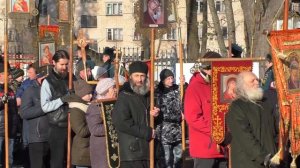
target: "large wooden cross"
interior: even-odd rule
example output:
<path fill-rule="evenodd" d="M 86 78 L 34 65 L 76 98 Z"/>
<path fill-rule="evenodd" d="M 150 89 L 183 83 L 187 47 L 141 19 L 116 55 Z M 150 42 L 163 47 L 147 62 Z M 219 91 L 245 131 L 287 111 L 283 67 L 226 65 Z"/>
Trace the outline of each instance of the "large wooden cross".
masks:
<path fill-rule="evenodd" d="M 78 32 L 78 36 L 76 41 L 73 42 L 78 45 L 81 49 L 82 60 L 84 67 L 85 75 L 85 79 L 87 82 L 87 73 L 86 69 L 87 71 L 86 64 L 86 52 L 85 48 L 89 43 L 93 43 L 95 41 L 87 39 L 84 34 L 83 29 L 80 29 Z"/>
<path fill-rule="evenodd" d="M 115 65 L 114 74 L 115 81 L 117 92 L 118 94 L 119 90 L 119 51 L 117 47 L 116 50 L 114 52 L 116 56 L 114 60 Z"/>

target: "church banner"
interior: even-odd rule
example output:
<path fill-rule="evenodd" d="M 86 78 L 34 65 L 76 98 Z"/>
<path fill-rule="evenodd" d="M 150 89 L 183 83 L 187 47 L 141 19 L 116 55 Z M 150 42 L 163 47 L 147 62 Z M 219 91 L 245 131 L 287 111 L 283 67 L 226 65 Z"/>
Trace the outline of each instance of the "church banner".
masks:
<path fill-rule="evenodd" d="M 110 99 L 112 100 L 102 101 L 100 104 L 101 115 L 102 115 L 104 123 L 106 138 L 106 147 L 108 164 L 110 168 L 116 168 L 120 167 L 119 147 L 118 139 L 116 130 L 112 122 L 112 116 L 111 116 L 114 105 L 116 101 L 115 99 Z"/>
<path fill-rule="evenodd" d="M 270 41 L 272 52 L 272 57 L 274 69 L 275 81 L 278 94 L 278 103 L 280 110 L 279 146 L 279 153 L 280 159 L 283 159 L 283 154 L 287 143 L 289 138 L 291 149 L 291 154 L 293 158 L 292 164 L 300 153 L 300 113 L 299 109 L 300 101 L 300 69 L 299 65 L 300 57 L 300 29 L 294 29 L 296 30 L 272 31 L 270 34 Z"/>
<path fill-rule="evenodd" d="M 235 97 L 235 92 L 236 80 L 237 74 L 243 71 L 252 71 L 252 61 L 235 60 L 233 61 L 216 61 L 212 62 L 212 129 L 211 127 L 212 134 L 212 138 L 216 143 L 221 144 L 225 137 L 225 115 L 228 110 L 229 104 Z"/>

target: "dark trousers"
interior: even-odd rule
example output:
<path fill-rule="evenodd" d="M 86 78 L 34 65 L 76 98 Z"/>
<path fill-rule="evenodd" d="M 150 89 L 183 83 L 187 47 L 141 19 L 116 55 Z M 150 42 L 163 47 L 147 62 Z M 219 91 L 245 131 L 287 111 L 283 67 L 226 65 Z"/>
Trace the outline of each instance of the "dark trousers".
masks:
<path fill-rule="evenodd" d="M 148 161 L 143 160 L 145 161 L 121 161 L 120 164 L 120 168 L 149 168 L 150 166 L 150 162 Z"/>
<path fill-rule="evenodd" d="M 206 159 L 194 158 L 194 168 L 227 168 L 227 160 L 223 158 L 210 159 Z"/>
<path fill-rule="evenodd" d="M 48 142 L 39 142 L 35 143 L 31 143 L 29 144 L 29 148 L 30 162 L 31 168 L 48 168 L 49 166 L 49 146 Z"/>
<path fill-rule="evenodd" d="M 66 166 L 66 162 L 65 164 L 66 158 L 67 139 L 67 128 L 62 127 L 50 126 L 49 129 L 49 139 L 50 157 L 50 167 L 53 168 L 65 168 Z"/>

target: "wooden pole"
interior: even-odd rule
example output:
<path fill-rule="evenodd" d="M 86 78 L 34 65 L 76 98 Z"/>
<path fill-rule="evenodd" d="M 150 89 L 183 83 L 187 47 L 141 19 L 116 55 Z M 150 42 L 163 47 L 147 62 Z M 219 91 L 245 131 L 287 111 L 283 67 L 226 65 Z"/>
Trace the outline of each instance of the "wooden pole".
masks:
<path fill-rule="evenodd" d="M 7 35 L 8 27 L 8 1 L 6 1 L 5 18 L 5 22 L 4 20 L 5 25 L 4 38 L 4 95 L 7 95 L 8 91 L 8 33 Z M 5 136 L 5 168 L 9 168 L 9 137 L 8 130 L 9 132 L 8 123 L 8 102 L 5 102 L 4 105 L 4 118 Z"/>
<path fill-rule="evenodd" d="M 73 21 L 73 0 L 70 0 L 70 32 L 69 37 L 70 41 L 69 52 L 70 57 L 69 64 L 69 79 L 68 86 L 69 90 L 72 90 L 73 74 Z M 70 113 L 68 113 L 68 119 L 67 136 L 67 168 L 71 168 L 71 130 L 70 117 Z"/>
<path fill-rule="evenodd" d="M 180 71 L 180 96 L 182 104 L 183 104 L 184 87 L 184 83 L 183 78 L 184 78 L 183 73 L 183 55 L 182 44 L 181 33 L 181 29 L 179 26 L 178 31 L 179 35 L 178 46 L 179 55 Z M 185 120 L 183 119 L 181 123 L 182 135 L 182 151 L 185 151 L 186 147 L 185 134 Z"/>
<path fill-rule="evenodd" d="M 289 0 L 285 0 L 284 9 L 283 25 L 283 30 L 287 30 L 288 28 L 288 21 L 289 7 Z"/>
<path fill-rule="evenodd" d="M 114 59 L 115 64 L 114 77 L 116 86 L 117 94 L 119 91 L 119 87 L 120 89 L 119 82 L 119 51 L 117 47 L 115 53 L 116 54 L 115 61 Z"/>
<path fill-rule="evenodd" d="M 153 110 L 154 108 L 154 70 L 155 72 L 154 68 L 155 54 L 154 56 L 155 48 L 155 29 L 153 28 L 151 28 L 151 46 L 150 44 L 151 52 L 151 60 L 150 77 L 150 110 Z M 154 140 L 152 139 L 149 144 L 150 146 L 150 168 L 154 168 L 155 167 L 154 158 Z M 154 129 L 154 117 L 150 115 L 150 127 Z"/>

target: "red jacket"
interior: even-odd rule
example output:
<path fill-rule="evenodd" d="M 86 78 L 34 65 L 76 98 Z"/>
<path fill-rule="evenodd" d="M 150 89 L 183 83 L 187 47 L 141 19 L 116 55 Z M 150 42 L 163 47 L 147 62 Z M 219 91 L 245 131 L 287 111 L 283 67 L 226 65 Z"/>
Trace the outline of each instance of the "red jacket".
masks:
<path fill-rule="evenodd" d="M 184 110 L 185 118 L 188 124 L 189 128 L 190 155 L 195 158 L 222 158 L 225 156 L 219 152 L 218 152 L 216 143 L 214 143 L 211 137 L 211 85 L 204 81 L 203 77 L 202 77 L 199 72 L 194 74 L 190 81 L 189 85 L 186 90 L 184 102 Z"/>

